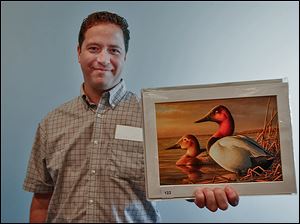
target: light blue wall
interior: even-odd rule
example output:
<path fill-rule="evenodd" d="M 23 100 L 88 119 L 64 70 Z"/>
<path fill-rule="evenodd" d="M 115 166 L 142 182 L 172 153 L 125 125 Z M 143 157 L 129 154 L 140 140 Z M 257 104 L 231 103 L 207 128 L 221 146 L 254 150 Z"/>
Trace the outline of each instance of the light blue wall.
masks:
<path fill-rule="evenodd" d="M 77 61 L 76 52 L 77 36 L 82 19 L 92 12 L 100 10 L 113 10 L 128 19 L 132 37 L 130 43 L 127 63 L 125 68 L 124 75 L 128 87 L 139 94 L 141 88 L 181 85 L 200 84 L 288 77 L 290 85 L 290 99 L 297 184 L 298 190 L 299 170 L 299 13 L 299 2 L 176 2 L 170 3 L 158 2 L 1 2 L 1 222 L 27 222 L 32 193 L 22 191 L 22 185 L 37 124 L 53 108 L 79 94 L 79 87 L 82 81 L 81 71 Z M 212 213 L 205 209 L 197 209 L 193 204 L 180 200 L 158 202 L 163 221 L 168 222 L 299 222 L 299 194 L 293 195 L 261 196 L 242 196 L 239 207 L 231 208 L 225 212 L 220 211 Z"/>

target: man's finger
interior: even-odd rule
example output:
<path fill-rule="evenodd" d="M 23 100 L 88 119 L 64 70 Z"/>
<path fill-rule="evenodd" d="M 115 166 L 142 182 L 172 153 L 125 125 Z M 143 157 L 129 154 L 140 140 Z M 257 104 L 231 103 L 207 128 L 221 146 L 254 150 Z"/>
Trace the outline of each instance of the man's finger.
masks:
<path fill-rule="evenodd" d="M 232 187 L 228 186 L 226 186 L 225 189 L 225 193 L 226 193 L 229 204 L 233 206 L 237 206 L 239 202 L 239 197 L 237 193 Z"/>
<path fill-rule="evenodd" d="M 195 199 L 194 201 L 196 205 L 200 208 L 204 208 L 205 206 L 206 201 L 205 198 L 202 188 L 197 188 L 196 192 L 195 193 Z"/>

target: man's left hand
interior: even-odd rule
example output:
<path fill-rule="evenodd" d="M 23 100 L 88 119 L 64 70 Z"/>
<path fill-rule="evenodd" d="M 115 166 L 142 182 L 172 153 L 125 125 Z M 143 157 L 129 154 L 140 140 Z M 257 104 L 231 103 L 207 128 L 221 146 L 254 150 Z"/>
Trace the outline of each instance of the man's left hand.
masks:
<path fill-rule="evenodd" d="M 235 189 L 229 186 L 224 187 L 226 188 L 216 188 L 212 189 L 208 188 L 196 188 L 195 194 L 195 198 L 194 202 L 199 208 L 203 208 L 205 207 L 208 209 L 213 212 L 217 211 L 218 209 L 225 210 L 228 208 L 228 203 L 232 206 L 237 206 L 239 202 L 239 196 Z"/>

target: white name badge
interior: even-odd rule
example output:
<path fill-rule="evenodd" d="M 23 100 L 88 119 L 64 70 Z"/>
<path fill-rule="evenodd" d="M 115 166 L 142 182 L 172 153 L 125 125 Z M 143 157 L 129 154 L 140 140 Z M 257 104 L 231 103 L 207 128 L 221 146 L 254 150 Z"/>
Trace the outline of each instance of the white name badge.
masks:
<path fill-rule="evenodd" d="M 116 125 L 116 129 L 115 136 L 116 139 L 130 140 L 134 141 L 138 141 L 142 142 L 143 140 L 143 129 L 141 128 L 129 126 L 120 125 Z"/>

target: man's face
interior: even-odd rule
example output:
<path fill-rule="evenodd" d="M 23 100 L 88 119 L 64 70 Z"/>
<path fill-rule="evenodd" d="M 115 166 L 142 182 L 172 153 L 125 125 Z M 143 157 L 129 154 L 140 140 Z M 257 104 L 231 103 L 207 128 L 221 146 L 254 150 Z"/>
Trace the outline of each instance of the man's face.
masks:
<path fill-rule="evenodd" d="M 106 90 L 111 88 L 119 82 L 124 63 L 126 59 L 125 44 L 124 46 L 123 32 L 117 25 L 108 23 L 102 23 L 92 27 L 87 30 L 85 34 L 85 38 L 80 49 L 78 46 L 78 60 L 81 66 L 84 78 L 85 88 L 95 91 L 101 91 Z"/>

